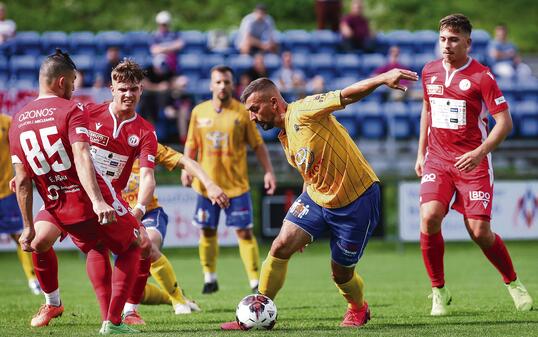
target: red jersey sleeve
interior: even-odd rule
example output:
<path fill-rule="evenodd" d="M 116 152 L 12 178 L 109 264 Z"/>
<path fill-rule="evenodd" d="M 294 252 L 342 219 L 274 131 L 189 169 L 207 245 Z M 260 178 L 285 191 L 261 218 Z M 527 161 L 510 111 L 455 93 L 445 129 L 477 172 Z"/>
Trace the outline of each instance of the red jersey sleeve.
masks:
<path fill-rule="evenodd" d="M 481 79 L 480 88 L 483 100 L 485 103 L 487 108 L 492 115 L 508 109 L 508 105 L 505 98 L 500 90 L 496 81 L 493 75 L 488 68 L 483 74 Z"/>
<path fill-rule="evenodd" d="M 89 142 L 88 130 L 89 122 L 89 118 L 86 110 L 83 105 L 79 103 L 73 109 L 69 114 L 67 121 L 68 136 L 70 144 L 77 142 Z"/>
<path fill-rule="evenodd" d="M 141 141 L 140 155 L 139 160 L 140 158 L 140 167 L 144 167 L 153 168 L 155 167 L 155 157 L 157 153 L 157 148 L 158 144 L 156 135 L 153 130 L 148 130 L 143 137 Z"/>

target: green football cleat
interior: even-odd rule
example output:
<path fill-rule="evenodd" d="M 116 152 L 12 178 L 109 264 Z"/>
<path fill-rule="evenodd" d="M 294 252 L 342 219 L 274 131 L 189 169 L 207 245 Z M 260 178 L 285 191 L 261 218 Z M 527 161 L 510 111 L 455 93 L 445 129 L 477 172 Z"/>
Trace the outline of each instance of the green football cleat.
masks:
<path fill-rule="evenodd" d="M 533 307 L 533 300 L 525 287 L 518 278 L 510 283 L 506 285 L 507 288 L 514 302 L 515 306 L 518 311 L 530 311 Z"/>
<path fill-rule="evenodd" d="M 119 325 L 116 325 L 109 321 L 104 321 L 100 330 L 99 331 L 100 335 L 122 334 L 131 334 L 138 333 L 141 332 L 137 330 L 132 328 L 126 324 L 125 325 L 122 321 Z"/>
<path fill-rule="evenodd" d="M 432 293 L 428 297 L 432 299 L 432 303 L 431 316 L 442 316 L 447 314 L 448 312 L 447 306 L 451 303 L 452 299 L 451 295 L 449 291 L 446 287 L 440 288 L 432 287 Z"/>

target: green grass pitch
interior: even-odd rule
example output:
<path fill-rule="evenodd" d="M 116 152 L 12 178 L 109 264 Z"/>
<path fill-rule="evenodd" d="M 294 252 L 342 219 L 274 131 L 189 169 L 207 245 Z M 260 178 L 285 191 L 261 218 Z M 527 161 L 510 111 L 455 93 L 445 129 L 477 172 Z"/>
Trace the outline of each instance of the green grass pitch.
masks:
<path fill-rule="evenodd" d="M 185 316 L 174 316 L 171 306 L 142 306 L 139 310 L 148 324 L 141 328 L 145 336 L 237 336 L 241 335 L 302 336 L 489 336 L 538 336 L 538 310 L 525 313 L 516 312 L 511 299 L 498 274 L 475 245 L 468 243 L 451 243 L 446 245 L 445 264 L 447 284 L 454 295 L 450 315 L 445 317 L 430 317 L 429 283 L 422 263 L 418 244 L 407 244 L 400 250 L 393 244 L 375 241 L 370 243 L 357 268 L 366 282 L 366 296 L 372 311 L 372 320 L 362 329 L 346 329 L 338 327 L 345 309 L 345 303 L 330 279 L 328 242 L 320 240 L 292 258 L 285 286 L 276 299 L 279 317 L 274 331 L 236 332 L 219 332 L 219 323 L 234 319 L 235 306 L 241 298 L 249 293 L 248 283 L 236 248 L 222 248 L 218 264 L 220 292 L 210 295 L 201 295 L 202 279 L 196 249 L 169 249 L 165 251 L 175 268 L 180 283 L 188 295 L 201 305 L 203 312 Z M 15 253 L 0 253 L 0 336 L 96 336 L 101 324 L 97 303 L 86 275 L 83 259 L 75 252 L 59 252 L 60 287 L 65 309 L 64 315 L 44 328 L 30 328 L 29 321 L 43 301 L 43 297 L 30 294 Z M 509 242 L 507 246 L 511 252 L 519 277 L 538 301 L 538 242 Z M 269 245 L 262 245 L 262 258 L 266 253 Z"/>

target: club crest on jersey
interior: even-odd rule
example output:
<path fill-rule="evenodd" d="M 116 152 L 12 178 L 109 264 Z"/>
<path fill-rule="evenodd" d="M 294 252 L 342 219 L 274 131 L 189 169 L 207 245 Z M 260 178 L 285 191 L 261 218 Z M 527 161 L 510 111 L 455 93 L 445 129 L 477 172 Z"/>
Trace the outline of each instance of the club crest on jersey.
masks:
<path fill-rule="evenodd" d="M 140 140 L 138 136 L 134 135 L 130 135 L 128 138 L 128 143 L 131 147 L 135 147 L 138 146 Z"/>
<path fill-rule="evenodd" d="M 431 77 L 430 83 L 432 84 L 436 81 L 437 77 L 437 75 L 436 77 L 435 75 Z"/>
<path fill-rule="evenodd" d="M 289 210 L 289 212 L 293 215 L 298 218 L 302 218 L 308 214 L 309 210 L 309 205 L 305 205 L 301 200 L 302 199 L 297 199 L 292 205 Z"/>
<path fill-rule="evenodd" d="M 308 171 L 314 161 L 314 157 L 315 157 L 314 153 L 308 148 L 307 147 L 303 147 L 298 150 L 295 155 L 295 162 L 297 166 L 297 167 L 301 167 L 303 165 L 305 166 L 304 169 L 305 172 Z"/>
<path fill-rule="evenodd" d="M 471 85 L 470 81 L 468 79 L 464 79 L 459 82 L 459 88 L 463 91 L 465 91 L 469 89 Z"/>
<path fill-rule="evenodd" d="M 470 191 L 469 193 L 469 197 L 471 201 L 481 201 L 485 209 L 486 209 L 488 205 L 491 200 L 491 196 L 489 192 L 477 191 Z"/>
<path fill-rule="evenodd" d="M 444 87 L 442 85 L 432 84 L 427 84 L 426 87 L 428 96 L 429 95 L 443 95 L 444 91 Z"/>

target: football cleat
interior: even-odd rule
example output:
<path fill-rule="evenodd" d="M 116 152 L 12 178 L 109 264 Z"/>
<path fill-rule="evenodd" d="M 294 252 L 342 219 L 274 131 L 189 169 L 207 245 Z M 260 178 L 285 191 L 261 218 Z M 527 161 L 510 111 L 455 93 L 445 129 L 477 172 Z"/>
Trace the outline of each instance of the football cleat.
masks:
<path fill-rule="evenodd" d="M 175 305 L 174 306 L 174 310 L 176 315 L 185 314 L 190 314 L 194 312 L 198 312 L 202 310 L 201 309 L 196 302 L 189 300 L 188 299 L 186 303 L 179 303 Z"/>
<path fill-rule="evenodd" d="M 430 315 L 435 316 L 442 316 L 447 314 L 448 312 L 447 306 L 451 304 L 452 298 L 450 292 L 446 287 L 441 288 L 433 287 L 432 292 L 428 297 L 432 299 L 432 307 Z"/>
<path fill-rule="evenodd" d="M 40 286 L 39 282 L 37 279 L 33 279 L 28 281 L 28 285 L 31 291 L 34 295 L 38 295 L 42 294 L 42 290 Z"/>
<path fill-rule="evenodd" d="M 219 289 L 218 283 L 219 282 L 216 281 L 212 282 L 204 283 L 203 289 L 202 292 L 204 294 L 210 294 L 218 291 Z"/>
<path fill-rule="evenodd" d="M 141 332 L 135 329 L 122 322 L 118 325 L 116 325 L 109 321 L 104 321 L 100 330 L 99 329 L 99 334 L 103 335 L 120 334 L 127 334 L 138 333 Z"/>
<path fill-rule="evenodd" d="M 354 310 L 349 307 L 345 314 L 343 320 L 340 325 L 342 327 L 360 327 L 366 324 L 370 319 L 370 310 L 366 301 L 365 301 L 363 306 L 358 310 Z"/>
<path fill-rule="evenodd" d="M 515 306 L 518 311 L 528 311 L 532 310 L 533 306 L 533 300 L 525 287 L 518 278 L 510 283 L 506 285 L 507 288 L 514 302 Z"/>
<path fill-rule="evenodd" d="M 40 327 L 47 326 L 52 319 L 61 316 L 64 311 L 63 305 L 58 306 L 54 306 L 46 304 L 43 304 L 38 311 L 33 317 L 31 321 L 31 326 L 36 327 Z"/>
<path fill-rule="evenodd" d="M 147 324 L 145 322 L 136 310 L 132 311 L 130 311 L 124 314 L 123 319 L 123 323 L 127 324 L 128 325 L 143 325 Z"/>
<path fill-rule="evenodd" d="M 220 327 L 221 329 L 222 330 L 242 330 L 238 322 L 236 321 L 229 321 L 231 322 L 222 323 Z"/>

